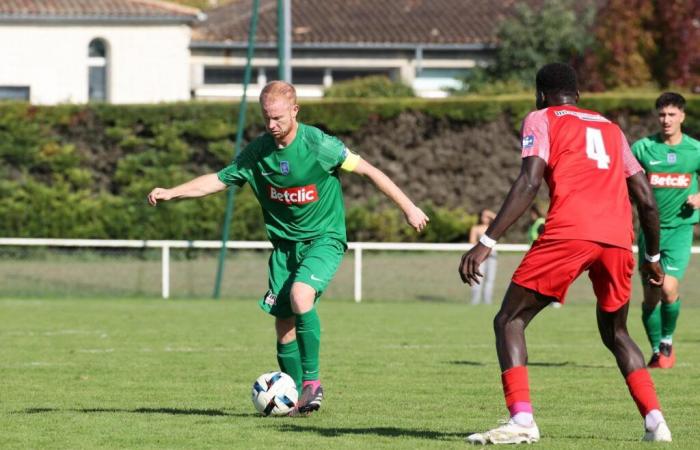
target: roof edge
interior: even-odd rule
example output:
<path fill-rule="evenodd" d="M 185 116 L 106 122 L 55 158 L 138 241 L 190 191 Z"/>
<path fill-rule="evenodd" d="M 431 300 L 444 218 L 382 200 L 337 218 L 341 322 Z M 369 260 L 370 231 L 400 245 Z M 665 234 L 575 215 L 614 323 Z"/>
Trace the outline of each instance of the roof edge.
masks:
<path fill-rule="evenodd" d="M 188 17 L 180 15 L 155 15 L 151 16 L 135 15 L 78 15 L 74 14 L 62 15 L 49 15 L 17 14 L 0 14 L 0 22 L 5 23 L 129 23 L 152 24 L 157 23 L 180 24 L 191 24 L 206 20 L 206 14 L 200 12 L 196 15 Z"/>
<path fill-rule="evenodd" d="M 411 50 L 421 49 L 424 50 L 461 50 L 474 51 L 489 50 L 497 48 L 497 44 L 491 43 L 449 44 L 413 43 L 347 43 L 340 42 L 336 43 L 292 43 L 292 49 L 350 49 L 373 50 L 388 49 Z M 248 47 L 248 42 L 224 41 L 213 41 L 197 40 L 193 39 L 190 45 L 190 49 L 244 49 Z M 277 48 L 277 44 L 268 42 L 259 42 L 255 44 L 255 48 Z"/>

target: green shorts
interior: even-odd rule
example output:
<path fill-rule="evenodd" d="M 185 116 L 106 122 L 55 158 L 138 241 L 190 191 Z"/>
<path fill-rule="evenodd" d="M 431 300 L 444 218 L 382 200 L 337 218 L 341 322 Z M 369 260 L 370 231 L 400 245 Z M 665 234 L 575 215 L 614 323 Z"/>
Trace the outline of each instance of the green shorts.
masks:
<path fill-rule="evenodd" d="M 660 241 L 661 265 L 666 274 L 674 277 L 681 281 L 689 264 L 690 260 L 693 237 L 693 225 L 682 225 L 674 228 L 660 228 Z M 645 244 L 641 230 L 638 235 L 639 256 L 638 259 L 640 268 L 644 260 Z"/>
<path fill-rule="evenodd" d="M 293 282 L 301 282 L 310 286 L 316 290 L 315 302 L 318 300 L 332 279 L 339 267 L 347 246 L 342 242 L 333 238 L 320 238 L 310 241 L 299 242 L 287 241 L 278 241 L 273 243 L 274 248 L 269 260 L 269 289 L 259 302 L 260 307 L 269 314 L 281 318 L 291 317 L 293 313 L 289 296 Z"/>

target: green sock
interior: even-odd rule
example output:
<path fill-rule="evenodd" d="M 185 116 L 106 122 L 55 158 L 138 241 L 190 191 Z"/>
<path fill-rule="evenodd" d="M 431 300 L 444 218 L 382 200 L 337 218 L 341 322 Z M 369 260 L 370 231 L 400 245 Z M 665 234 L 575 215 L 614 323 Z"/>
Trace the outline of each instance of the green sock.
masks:
<path fill-rule="evenodd" d="M 303 370 L 302 381 L 319 380 L 319 367 L 320 337 L 321 333 L 320 320 L 315 307 L 308 312 L 296 316 L 296 331 L 301 357 L 301 365 Z"/>
<path fill-rule="evenodd" d="M 670 304 L 662 303 L 660 310 L 661 324 L 661 340 L 666 341 L 671 341 L 674 332 L 676 328 L 677 321 L 680 311 L 681 303 L 679 297 L 675 302 Z"/>
<path fill-rule="evenodd" d="M 650 343 L 652 347 L 653 352 L 656 353 L 659 351 L 659 347 L 661 336 L 661 309 L 658 304 L 653 308 L 649 309 L 643 303 L 642 308 L 642 320 Z"/>
<path fill-rule="evenodd" d="M 277 359 L 281 371 L 291 376 L 295 382 L 299 394 L 301 394 L 302 384 L 302 368 L 299 347 L 297 340 L 295 340 L 286 344 L 277 343 Z"/>

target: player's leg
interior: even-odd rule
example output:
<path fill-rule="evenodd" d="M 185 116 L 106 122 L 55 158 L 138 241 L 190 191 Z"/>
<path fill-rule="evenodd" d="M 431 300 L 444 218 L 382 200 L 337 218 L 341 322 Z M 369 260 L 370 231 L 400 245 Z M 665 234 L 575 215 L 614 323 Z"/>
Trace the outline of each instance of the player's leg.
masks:
<path fill-rule="evenodd" d="M 295 382 L 300 396 L 302 389 L 302 368 L 300 351 L 296 336 L 296 329 L 295 327 L 296 319 L 295 315 L 290 317 L 282 318 L 277 317 L 275 320 L 275 325 L 277 337 L 277 360 L 281 371 L 290 375 Z"/>
<path fill-rule="evenodd" d="M 489 431 L 468 435 L 467 441 L 474 444 L 512 444 L 537 442 L 539 438 L 539 430 L 534 420 L 530 398 L 527 365 L 527 353 L 524 332 L 531 319 L 547 306 L 551 300 L 512 282 L 507 291 L 500 309 L 493 322 L 496 339 L 497 352 L 502 372 L 501 378 L 506 404 L 510 414 L 510 420 L 505 424 Z"/>
<path fill-rule="evenodd" d="M 486 267 L 485 269 L 486 271 L 483 282 L 484 284 L 484 289 L 483 298 L 485 304 L 490 304 L 492 303 L 497 267 L 497 257 L 492 253 L 485 262 Z"/>
<path fill-rule="evenodd" d="M 673 335 L 675 331 L 681 307 L 679 292 L 679 285 L 690 262 L 693 233 L 693 225 L 687 225 L 663 230 L 661 243 L 662 253 L 661 263 L 666 275 L 662 289 L 662 295 L 660 309 L 661 331 L 658 362 L 660 368 L 670 368 L 674 366 L 676 357 L 673 347 Z"/>
<path fill-rule="evenodd" d="M 297 251 L 297 258 L 300 262 L 295 272 L 290 296 L 292 309 L 296 317 L 296 333 L 300 351 L 303 374 L 302 379 L 302 395 L 299 402 L 299 411 L 304 412 L 319 410 L 323 396 L 323 389 L 320 383 L 320 360 L 321 326 L 316 303 L 332 279 L 340 265 L 345 251 L 345 246 L 342 242 L 328 238 L 321 238 L 309 243 L 299 244 Z"/>
<path fill-rule="evenodd" d="M 605 346 L 613 353 L 620 371 L 625 379 L 631 394 L 645 422 L 645 433 L 644 440 L 663 441 L 671 441 L 671 435 L 665 422 L 651 377 L 645 365 L 643 355 L 628 333 L 626 324 L 631 293 L 631 278 L 634 267 L 634 258 L 629 250 L 613 247 L 606 247 L 597 262 L 591 265 L 589 273 L 597 300 L 597 323 L 601 338 Z"/>
<path fill-rule="evenodd" d="M 530 400 L 527 364 L 527 352 L 524 332 L 530 321 L 553 301 L 563 302 L 569 286 L 595 258 L 597 247 L 589 241 L 559 241 L 555 240 L 547 241 L 537 240 L 527 253 L 513 275 L 513 281 L 508 288 L 500 310 L 494 320 L 494 326 L 499 363 L 502 371 L 502 381 L 505 398 L 511 417 L 507 424 L 484 433 L 478 433 L 468 436 L 467 441 L 477 444 L 531 443 L 539 440 L 539 431 L 533 418 L 533 411 Z"/>
<path fill-rule="evenodd" d="M 618 366 L 627 384 L 630 393 L 633 398 L 644 421 L 645 431 L 644 440 L 657 441 L 671 441 L 671 434 L 660 409 L 660 405 L 652 379 L 645 365 L 642 353 L 629 335 L 626 324 L 628 308 L 627 304 L 613 312 L 608 312 L 598 307 L 597 313 L 598 325 L 601 337 L 605 345 L 614 355 Z"/>

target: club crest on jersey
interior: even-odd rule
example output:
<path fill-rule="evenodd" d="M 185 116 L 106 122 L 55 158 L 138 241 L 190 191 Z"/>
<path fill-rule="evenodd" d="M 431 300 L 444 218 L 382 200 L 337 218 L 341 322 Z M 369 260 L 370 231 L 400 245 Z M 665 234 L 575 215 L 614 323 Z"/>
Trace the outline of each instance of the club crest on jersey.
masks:
<path fill-rule="evenodd" d="M 522 147 L 525 148 L 531 148 L 534 144 L 535 140 L 535 136 L 531 134 L 531 135 L 524 136 L 522 140 Z"/>
<path fill-rule="evenodd" d="M 283 175 L 287 175 L 290 171 L 289 162 L 287 161 L 280 161 L 280 170 L 282 174 Z"/>
<path fill-rule="evenodd" d="M 667 162 L 673 164 L 677 162 L 677 154 L 673 153 L 668 153 L 667 156 Z"/>

